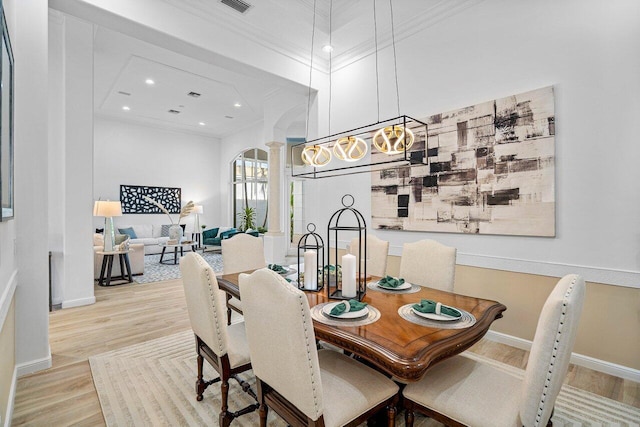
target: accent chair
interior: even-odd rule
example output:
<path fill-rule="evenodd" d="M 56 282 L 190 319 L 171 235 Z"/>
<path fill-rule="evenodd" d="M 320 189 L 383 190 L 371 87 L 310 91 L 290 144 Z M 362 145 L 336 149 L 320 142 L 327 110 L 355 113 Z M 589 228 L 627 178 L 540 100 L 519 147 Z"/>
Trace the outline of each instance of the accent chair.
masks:
<path fill-rule="evenodd" d="M 551 426 L 554 403 L 567 373 L 585 295 L 585 284 L 583 279 L 576 275 L 567 275 L 559 281 L 547 299 L 541 311 L 524 376 L 521 378 L 484 362 L 463 355 L 455 356 L 437 364 L 418 382 L 408 384 L 403 390 L 406 426 L 411 427 L 414 421 L 414 411 L 418 411 L 446 425 L 452 426 L 471 425 L 481 427 Z"/>
<path fill-rule="evenodd" d="M 395 425 L 396 406 L 398 398 L 398 386 L 384 375 L 361 363 L 338 352 L 329 350 L 317 350 L 315 336 L 307 296 L 276 273 L 267 269 L 261 269 L 249 275 L 241 273 L 239 280 L 250 352 L 258 390 L 260 426 L 265 427 L 268 408 L 273 410 L 291 426 L 355 426 L 363 422 L 379 411 L 387 408 L 387 426 Z"/>
<path fill-rule="evenodd" d="M 238 378 L 237 374 L 251 369 L 250 359 L 244 322 L 227 325 L 226 318 L 226 293 L 219 289 L 215 273 L 208 264 L 198 253 L 189 252 L 181 259 L 180 266 L 190 322 L 195 335 L 197 359 L 196 399 L 201 402 L 205 390 L 209 385 L 221 381 L 221 409 L 218 426 L 228 426 L 234 418 L 257 409 L 259 405 L 254 403 L 234 413 L 228 411 L 229 378 L 235 379 L 244 390 L 256 400 L 256 395 L 245 381 Z M 206 382 L 203 378 L 203 362 L 205 358 L 221 377 Z"/>

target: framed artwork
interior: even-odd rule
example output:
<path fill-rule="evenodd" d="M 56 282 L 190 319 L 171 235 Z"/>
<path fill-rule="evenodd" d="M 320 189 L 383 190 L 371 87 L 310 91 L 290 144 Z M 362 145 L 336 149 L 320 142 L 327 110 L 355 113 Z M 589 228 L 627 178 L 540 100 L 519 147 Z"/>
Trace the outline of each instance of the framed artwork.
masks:
<path fill-rule="evenodd" d="M 142 196 L 146 196 L 161 204 L 171 213 L 179 214 L 181 210 L 181 188 L 140 186 L 132 185 L 120 185 L 120 198 L 123 214 L 149 214 L 160 213 L 165 214 L 158 207 L 146 201 Z"/>
<path fill-rule="evenodd" d="M 553 86 L 527 92 L 419 119 L 427 124 L 427 136 L 425 144 L 414 144 L 409 153 L 410 164 L 371 173 L 372 219 L 374 228 L 383 229 L 480 234 L 536 236 L 555 237 L 555 122 Z M 373 150 L 372 156 L 386 156 Z"/>
<path fill-rule="evenodd" d="M 14 218 L 14 164 L 13 160 L 14 152 L 14 98 L 14 59 L 5 18 L 4 11 L 2 11 L 0 69 L 0 197 L 2 208 L 2 212 L 0 221 L 5 221 Z"/>

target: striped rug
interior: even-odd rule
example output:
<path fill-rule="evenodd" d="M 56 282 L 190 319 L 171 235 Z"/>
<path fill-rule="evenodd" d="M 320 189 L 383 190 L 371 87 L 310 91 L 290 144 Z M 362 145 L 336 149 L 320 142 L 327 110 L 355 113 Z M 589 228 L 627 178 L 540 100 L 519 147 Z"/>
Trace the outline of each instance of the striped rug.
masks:
<path fill-rule="evenodd" d="M 194 339 L 191 330 L 144 343 L 90 357 L 91 370 L 107 426 L 198 426 L 217 425 L 220 403 L 220 383 L 212 385 L 205 391 L 203 401 L 197 402 L 195 398 L 196 359 Z M 565 385 L 557 399 L 553 421 L 554 426 L 640 426 L 640 409 L 623 404 Z M 231 380 L 229 404 L 231 411 L 235 411 L 251 403 L 251 399 Z M 258 426 L 258 416 L 256 412 L 234 419 L 233 426 Z M 522 375 L 522 370 L 480 356 L 472 355 L 498 367 Z M 415 425 L 421 427 L 434 427 L 442 425 L 417 414 Z M 268 426 L 287 426 L 270 410 Z M 205 379 L 211 378 L 215 372 L 205 361 Z M 402 412 L 398 420 L 398 425 L 404 425 Z M 242 376 L 251 383 L 251 373 Z"/>

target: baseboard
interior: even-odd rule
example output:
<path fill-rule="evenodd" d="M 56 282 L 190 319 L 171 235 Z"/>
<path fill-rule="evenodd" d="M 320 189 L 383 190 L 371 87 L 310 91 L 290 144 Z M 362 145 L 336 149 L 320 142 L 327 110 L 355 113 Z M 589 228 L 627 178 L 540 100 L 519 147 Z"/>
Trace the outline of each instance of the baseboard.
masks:
<path fill-rule="evenodd" d="M 640 382 L 640 370 L 635 369 L 583 355 L 572 352 L 571 363 L 575 365 L 585 367 L 593 370 L 636 382 Z M 527 340 L 490 330 L 485 336 L 488 340 L 504 344 L 528 351 L 531 349 L 532 342 Z"/>
<path fill-rule="evenodd" d="M 6 417 L 4 420 L 4 427 L 10 427 L 14 408 L 15 398 L 15 394 L 17 386 L 17 368 L 15 366 L 12 379 L 8 398 L 7 407 Z"/>
<path fill-rule="evenodd" d="M 90 305 L 95 303 L 96 301 L 95 296 L 91 296 L 93 297 L 81 298 L 82 299 L 68 300 L 62 301 L 62 307 L 63 309 L 81 306 Z"/>
<path fill-rule="evenodd" d="M 17 376 L 19 377 L 50 368 L 52 365 L 51 349 L 49 346 L 48 356 L 44 358 L 38 359 L 21 364 L 17 365 Z"/>

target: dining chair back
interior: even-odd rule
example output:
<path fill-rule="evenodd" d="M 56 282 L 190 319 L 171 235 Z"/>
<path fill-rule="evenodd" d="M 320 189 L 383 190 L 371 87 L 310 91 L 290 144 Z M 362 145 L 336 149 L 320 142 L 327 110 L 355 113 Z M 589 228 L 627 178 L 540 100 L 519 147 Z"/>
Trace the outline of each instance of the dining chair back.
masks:
<path fill-rule="evenodd" d="M 242 410 L 234 413 L 228 412 L 228 397 L 229 379 L 233 378 L 238 381 L 242 388 L 256 399 L 256 395 L 245 382 L 234 375 L 251 369 L 250 359 L 243 321 L 227 326 L 226 305 L 226 293 L 220 289 L 214 272 L 206 261 L 197 253 L 191 252 L 181 258 L 180 267 L 190 323 L 195 336 L 196 343 L 197 363 L 196 399 L 201 402 L 205 389 L 211 384 L 221 381 L 221 410 L 219 418 L 219 425 L 228 426 L 232 419 L 240 415 L 257 409 L 257 404 L 250 405 Z M 203 380 L 203 364 L 205 358 L 221 377 L 209 381 Z"/>
<path fill-rule="evenodd" d="M 263 241 L 261 237 L 255 237 L 244 233 L 240 233 L 229 239 L 224 239 L 221 243 L 224 274 L 229 274 L 238 273 L 244 271 L 254 270 L 266 267 L 267 264 L 265 259 Z M 241 301 L 235 297 L 227 296 L 227 323 L 231 324 L 231 309 L 243 315 L 243 305 Z"/>
<path fill-rule="evenodd" d="M 447 425 L 471 425 L 481 427 L 523 426 L 528 427 L 550 426 L 555 402 L 567 372 L 585 296 L 585 282 L 579 275 L 567 275 L 558 282 L 544 304 L 538 322 L 526 369 L 523 376 L 516 374 L 475 357 L 468 352 L 442 361 L 429 370 L 421 380 L 407 385 L 403 391 L 405 406 L 405 420 L 408 427 L 413 426 L 415 410 Z"/>
<path fill-rule="evenodd" d="M 367 234 L 367 257 L 366 261 L 367 265 L 367 274 L 382 277 L 386 276 L 386 272 L 389 247 L 389 242 L 380 239 L 374 235 L 370 234 Z M 348 252 L 353 255 L 358 259 L 360 246 L 363 242 L 360 245 L 358 237 L 354 237 L 349 243 Z"/>
<path fill-rule="evenodd" d="M 456 248 L 445 246 L 436 241 L 427 239 L 411 243 L 404 243 L 401 257 L 400 270 L 400 277 L 404 278 L 407 282 L 450 292 L 453 292 L 454 288 L 456 257 Z"/>
<path fill-rule="evenodd" d="M 266 267 L 263 242 L 260 237 L 255 237 L 245 233 L 240 233 L 229 239 L 221 240 L 223 265 L 224 274 L 231 274 L 249 270 L 253 270 Z"/>
<path fill-rule="evenodd" d="M 359 424 L 376 412 L 386 407 L 389 425 L 393 425 L 398 388 L 395 383 L 380 373 L 338 352 L 327 350 L 317 350 L 313 324 L 307 296 L 276 273 L 267 269 L 261 269 L 249 275 L 241 274 L 239 278 L 240 293 L 244 305 L 247 334 L 254 372 L 258 386 L 258 399 L 260 403 L 260 425 L 265 427 L 268 408 L 274 409 L 289 425 L 348 426 Z"/>

